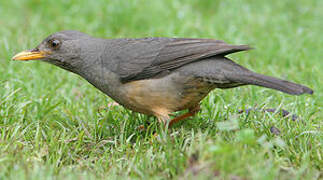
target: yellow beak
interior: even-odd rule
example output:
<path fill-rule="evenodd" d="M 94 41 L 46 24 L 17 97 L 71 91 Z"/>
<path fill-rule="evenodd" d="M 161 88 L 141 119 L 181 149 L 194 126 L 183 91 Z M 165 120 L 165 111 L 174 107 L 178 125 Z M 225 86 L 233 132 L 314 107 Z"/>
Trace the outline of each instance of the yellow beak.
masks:
<path fill-rule="evenodd" d="M 15 55 L 12 59 L 15 60 L 25 61 L 39 59 L 45 58 L 45 56 L 47 53 L 40 51 L 24 51 L 22 52 L 21 52 Z"/>

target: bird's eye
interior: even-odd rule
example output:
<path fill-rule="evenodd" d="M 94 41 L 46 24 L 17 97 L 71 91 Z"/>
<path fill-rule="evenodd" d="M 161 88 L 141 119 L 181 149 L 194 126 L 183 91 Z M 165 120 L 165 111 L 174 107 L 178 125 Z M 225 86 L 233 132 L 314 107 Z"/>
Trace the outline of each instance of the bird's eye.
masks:
<path fill-rule="evenodd" d="M 61 42 L 60 41 L 56 39 L 53 39 L 48 41 L 50 47 L 56 49 L 60 46 Z"/>

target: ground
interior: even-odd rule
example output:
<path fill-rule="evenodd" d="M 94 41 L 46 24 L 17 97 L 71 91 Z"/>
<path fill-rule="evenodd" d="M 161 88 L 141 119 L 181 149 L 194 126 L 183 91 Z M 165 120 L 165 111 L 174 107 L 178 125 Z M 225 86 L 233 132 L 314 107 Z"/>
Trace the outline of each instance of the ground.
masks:
<path fill-rule="evenodd" d="M 132 0 L 118 1 L 84 1 L 70 0 L 61 2 L 54 0 L 14 0 L 0 2 L 0 179 L 87 179 L 100 178 L 123 179 L 164 179 L 168 178 L 181 179 L 318 179 L 323 178 L 323 135 L 322 131 L 323 77 L 322 49 L 323 45 L 323 1 L 316 0 L 272 1 L 244 0 L 218 1 L 171 0 L 159 1 Z M 233 44 L 250 44 L 255 50 L 229 55 L 237 62 L 255 71 L 308 85 L 315 91 L 314 95 L 293 96 L 264 88 L 247 86 L 228 90 L 214 90 L 202 103 L 200 113 L 166 132 L 159 127 L 156 119 L 135 113 L 114 104 L 112 100 L 100 92 L 78 76 L 48 64 L 39 62 L 14 62 L 10 60 L 15 53 L 35 47 L 41 40 L 51 33 L 68 28 L 107 38 L 160 36 L 173 37 L 192 37 L 220 39 Z M 265 112 L 260 110 L 274 107 L 283 108 L 298 116 L 296 120 Z M 260 109 L 249 113 L 238 113 L 238 109 L 245 109 L 253 107 Z M 136 128 L 143 124 L 147 127 L 145 131 Z"/>

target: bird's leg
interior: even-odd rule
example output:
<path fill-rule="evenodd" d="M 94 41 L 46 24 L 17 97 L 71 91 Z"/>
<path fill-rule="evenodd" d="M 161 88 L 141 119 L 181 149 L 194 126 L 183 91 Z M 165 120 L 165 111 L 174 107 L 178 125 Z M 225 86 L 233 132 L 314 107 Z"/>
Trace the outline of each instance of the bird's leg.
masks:
<path fill-rule="evenodd" d="M 184 114 L 174 118 L 175 119 L 170 120 L 169 113 L 169 111 L 161 111 L 160 108 L 157 112 L 156 110 L 154 114 L 157 118 L 159 123 L 165 124 L 166 127 L 168 124 L 168 128 L 170 128 L 173 124 L 185 119 L 191 116 L 193 116 L 198 112 L 200 111 L 200 106 L 199 104 L 195 106 L 194 105 L 191 109 L 190 107 L 188 112 Z M 144 126 L 141 126 L 137 129 L 143 130 L 144 128 Z"/>
<path fill-rule="evenodd" d="M 193 116 L 198 112 L 200 111 L 200 106 L 198 103 L 198 105 L 194 107 L 189 109 L 189 112 L 186 113 L 177 117 L 176 117 L 170 121 L 168 127 L 170 128 L 173 124 L 185 119 L 191 116 Z"/>
<path fill-rule="evenodd" d="M 167 125 L 168 122 L 170 122 L 169 111 L 161 109 L 156 109 L 154 113 L 153 114 L 158 120 L 158 122 L 163 124 Z M 140 130 L 145 130 L 145 126 L 144 125 L 140 125 L 137 129 Z"/>
<path fill-rule="evenodd" d="M 169 115 L 159 115 L 157 116 L 156 116 L 158 120 L 159 123 L 168 124 L 166 123 L 170 122 L 170 118 Z"/>

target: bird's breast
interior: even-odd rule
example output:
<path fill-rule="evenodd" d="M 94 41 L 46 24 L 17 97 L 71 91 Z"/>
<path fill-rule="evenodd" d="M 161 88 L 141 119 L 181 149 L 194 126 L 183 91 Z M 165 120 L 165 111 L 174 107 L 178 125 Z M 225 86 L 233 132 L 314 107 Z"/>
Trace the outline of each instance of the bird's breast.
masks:
<path fill-rule="evenodd" d="M 154 114 L 158 111 L 162 110 L 163 111 L 172 112 L 189 108 L 199 103 L 212 89 L 209 84 L 202 81 L 201 79 L 192 77 L 182 76 L 177 73 L 175 73 L 161 78 L 155 79 L 140 80 L 134 81 L 124 84 L 121 91 L 122 95 L 121 97 L 124 106 L 132 110 L 143 113 L 148 114 Z"/>

